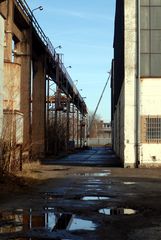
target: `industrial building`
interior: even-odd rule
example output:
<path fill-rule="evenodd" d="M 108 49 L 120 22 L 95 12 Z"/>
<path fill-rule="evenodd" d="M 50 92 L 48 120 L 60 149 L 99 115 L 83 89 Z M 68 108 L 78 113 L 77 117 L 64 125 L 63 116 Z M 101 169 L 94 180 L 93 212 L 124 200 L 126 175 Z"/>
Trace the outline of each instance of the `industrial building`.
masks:
<path fill-rule="evenodd" d="M 113 139 L 113 148 L 122 161 L 124 167 L 157 167 L 161 165 L 161 79 L 161 0 L 136 0 L 132 1 L 126 0 L 117 0 L 116 3 L 115 28 L 114 37 L 114 58 L 112 62 L 112 75 L 111 79 L 112 101 L 112 117 Z"/>
<path fill-rule="evenodd" d="M 90 137 L 88 139 L 88 145 L 91 146 L 106 146 L 111 145 L 111 138 L 112 133 L 111 128 L 111 123 L 109 122 L 105 122 L 102 120 L 99 121 L 95 120 L 92 125 L 90 132 Z"/>

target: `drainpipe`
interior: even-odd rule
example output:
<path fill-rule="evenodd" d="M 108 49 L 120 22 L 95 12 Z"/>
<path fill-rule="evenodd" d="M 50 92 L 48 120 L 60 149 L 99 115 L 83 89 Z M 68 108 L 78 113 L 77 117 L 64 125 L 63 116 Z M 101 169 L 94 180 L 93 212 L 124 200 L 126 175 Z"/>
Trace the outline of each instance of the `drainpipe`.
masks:
<path fill-rule="evenodd" d="M 140 0 L 137 0 L 137 69 L 136 86 L 136 119 L 135 117 L 136 121 L 135 120 L 136 124 L 136 143 L 135 150 L 136 148 L 135 155 L 135 167 L 138 168 L 140 163 Z"/>

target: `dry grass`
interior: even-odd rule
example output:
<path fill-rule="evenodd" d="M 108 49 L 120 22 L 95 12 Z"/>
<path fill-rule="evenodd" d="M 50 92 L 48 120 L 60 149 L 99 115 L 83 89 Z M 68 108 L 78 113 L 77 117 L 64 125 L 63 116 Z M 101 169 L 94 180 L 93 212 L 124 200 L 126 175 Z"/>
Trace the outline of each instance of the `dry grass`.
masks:
<path fill-rule="evenodd" d="M 16 175 L 16 176 L 21 177 L 23 177 L 28 183 L 28 181 L 31 182 L 35 180 L 39 179 L 39 170 L 41 167 L 41 165 L 39 161 L 34 161 L 32 162 L 27 162 L 23 164 L 23 170 L 21 172 L 17 172 Z"/>
<path fill-rule="evenodd" d="M 39 177 L 40 162 L 38 161 L 34 161 L 36 162 L 29 162 L 24 164 L 23 166 L 23 170 L 22 172 L 8 173 L 9 172 L 4 173 L 4 174 L 3 178 L 0 178 L 0 194 L 7 194 L 11 192 L 17 192 L 15 193 L 21 192 L 28 191 L 29 188 L 31 190 L 34 186 L 36 184 L 40 182 Z"/>

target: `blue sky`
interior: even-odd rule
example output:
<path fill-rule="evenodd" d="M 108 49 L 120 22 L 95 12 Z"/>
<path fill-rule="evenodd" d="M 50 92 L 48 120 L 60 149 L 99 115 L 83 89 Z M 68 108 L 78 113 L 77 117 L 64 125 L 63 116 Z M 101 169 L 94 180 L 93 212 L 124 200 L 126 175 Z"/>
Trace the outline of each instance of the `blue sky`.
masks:
<path fill-rule="evenodd" d="M 80 92 L 83 97 L 86 97 L 85 101 L 89 110 L 94 111 L 108 76 L 108 71 L 110 71 L 113 52 L 113 39 L 115 0 L 56 0 L 35 0 L 27 1 L 32 10 L 42 4 L 44 11 L 35 11 L 34 14 L 40 24 L 40 25 L 55 47 L 62 44 L 62 49 L 57 51 L 64 54 L 64 65 L 67 66 L 71 65 L 72 69 L 68 69 L 69 73 L 73 80 L 73 81 L 78 80 L 77 88 L 83 90 Z M 109 83 L 98 110 L 98 115 L 105 121 L 110 121 L 110 83 Z"/>

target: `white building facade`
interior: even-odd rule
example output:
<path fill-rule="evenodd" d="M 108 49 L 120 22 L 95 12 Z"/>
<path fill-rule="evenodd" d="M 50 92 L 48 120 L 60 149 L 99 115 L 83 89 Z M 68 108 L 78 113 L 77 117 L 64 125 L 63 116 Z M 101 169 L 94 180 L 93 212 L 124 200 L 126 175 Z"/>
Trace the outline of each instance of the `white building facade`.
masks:
<path fill-rule="evenodd" d="M 124 167 L 156 167 L 161 166 L 161 0 L 135 0 L 131 1 L 127 0 L 116 0 L 116 7 L 115 28 L 114 47 L 114 58 L 112 66 L 112 77 L 111 81 L 112 93 L 112 115 L 113 137 L 113 148 L 122 161 Z"/>

